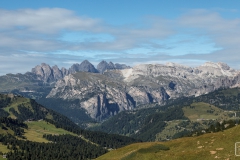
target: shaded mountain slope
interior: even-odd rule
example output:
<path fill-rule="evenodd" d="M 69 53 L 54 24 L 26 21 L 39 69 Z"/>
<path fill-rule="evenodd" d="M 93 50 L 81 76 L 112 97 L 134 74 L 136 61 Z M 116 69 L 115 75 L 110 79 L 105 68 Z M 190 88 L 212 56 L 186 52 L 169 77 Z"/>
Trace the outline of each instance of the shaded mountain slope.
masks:
<path fill-rule="evenodd" d="M 100 124 L 90 127 L 91 130 L 98 130 L 103 131 L 109 133 L 120 134 L 139 138 L 145 141 L 161 141 L 179 137 L 190 134 L 195 130 L 205 130 L 211 125 L 224 120 L 235 119 L 239 119 L 240 114 L 239 110 L 240 106 L 240 88 L 234 88 L 232 89 L 221 89 L 211 93 L 197 97 L 189 97 L 181 98 L 174 100 L 168 101 L 168 104 L 161 106 L 157 104 L 153 105 L 152 108 L 130 111 L 124 111 Z"/>
<path fill-rule="evenodd" d="M 52 110 L 48 109 L 37 103 L 33 100 L 11 94 L 0 94 L 0 111 L 1 119 L 0 140 L 1 146 L 6 145 L 9 152 L 7 153 L 8 159 L 23 159 L 27 158 L 34 159 L 43 159 L 47 158 L 50 159 L 84 159 L 95 158 L 100 155 L 107 152 L 106 148 L 118 148 L 127 144 L 138 141 L 137 140 L 130 138 L 117 135 L 110 135 L 105 133 L 89 131 L 81 129 L 81 128 L 66 117 Z M 64 150 L 67 152 L 62 152 Z M 44 142 L 46 143 L 39 143 Z"/>

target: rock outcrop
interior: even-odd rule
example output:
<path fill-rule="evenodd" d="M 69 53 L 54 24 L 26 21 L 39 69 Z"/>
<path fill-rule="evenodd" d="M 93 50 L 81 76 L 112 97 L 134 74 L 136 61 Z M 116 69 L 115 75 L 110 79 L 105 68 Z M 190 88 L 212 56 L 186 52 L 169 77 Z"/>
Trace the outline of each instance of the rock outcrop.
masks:
<path fill-rule="evenodd" d="M 131 67 L 124 65 L 126 64 L 114 64 L 111 62 L 107 63 L 106 61 L 103 61 L 98 64 L 98 69 L 95 68 L 88 60 L 84 60 L 83 62 L 79 64 L 77 63 L 72 65 L 69 69 L 63 68 L 59 69 L 56 65 L 52 67 L 45 63 L 40 64 L 42 65 L 37 65 L 36 67 L 32 68 L 32 70 L 31 72 L 37 75 L 38 79 L 43 81 L 46 83 L 56 82 L 56 81 L 61 79 L 65 76 L 71 74 L 73 74 L 77 72 L 85 72 L 98 73 L 102 73 L 107 70 L 111 70 L 120 69 L 130 68 Z"/>
<path fill-rule="evenodd" d="M 69 70 L 69 73 L 72 73 L 70 74 L 75 73 L 80 71 L 87 72 L 98 73 L 98 71 L 88 60 L 84 60 L 81 64 L 73 64 Z"/>
<path fill-rule="evenodd" d="M 141 64 L 131 68 L 127 66 L 104 61 L 100 62 L 98 66 L 98 70 L 89 62 L 86 60 L 79 64 L 72 65 L 70 69 L 62 68 L 60 69 L 56 66 L 51 67 L 44 63 L 33 68 L 32 72 L 28 72 L 24 74 L 9 74 L 4 76 L 0 76 L 0 82 L 1 90 L 5 92 L 17 91 L 22 94 L 26 94 L 30 97 L 42 97 L 47 95 L 48 98 L 76 99 L 80 100 L 79 106 L 85 109 L 88 114 L 94 119 L 101 120 L 125 110 L 131 110 L 152 103 L 164 104 L 165 100 L 178 98 L 184 96 L 197 96 L 208 93 L 220 88 L 236 87 L 240 87 L 240 71 L 230 68 L 227 64 L 208 62 L 198 67 L 194 68 L 173 63 L 161 64 Z"/>
<path fill-rule="evenodd" d="M 106 61 L 101 61 L 97 66 L 97 71 L 98 69 L 99 73 L 102 73 L 106 71 L 107 70 L 113 70 L 118 69 L 118 70 L 130 68 L 130 67 L 124 64 L 117 64 L 119 63 L 114 64 L 111 62 L 107 63 Z"/>
<path fill-rule="evenodd" d="M 56 65 L 51 68 L 48 64 L 42 63 L 41 65 L 37 65 L 36 67 L 32 69 L 32 73 L 36 74 L 38 76 L 38 80 L 41 80 L 45 82 L 51 82 L 56 81 L 63 78 L 64 76 L 68 74 L 68 70 L 67 72 L 65 68 L 62 68 L 60 71 L 59 69 Z"/>
<path fill-rule="evenodd" d="M 221 63 L 216 63 L 208 62 L 203 65 L 195 68 L 189 67 L 173 63 L 169 63 L 165 65 L 159 64 L 143 64 L 135 66 L 136 67 L 120 70 L 107 70 L 102 74 L 98 74 L 82 72 L 67 76 L 57 82 L 55 86 L 49 94 L 48 97 L 54 98 L 73 99 L 79 99 L 81 102 L 81 107 L 85 109 L 91 117 L 100 120 L 124 110 L 131 110 L 140 106 L 151 103 L 156 103 L 163 104 L 165 100 L 171 99 L 183 96 L 197 96 L 211 92 L 219 88 L 239 86 L 240 80 L 240 72 L 230 68 L 228 65 Z M 98 67 L 99 71 L 106 69 L 110 65 L 103 60 Z"/>

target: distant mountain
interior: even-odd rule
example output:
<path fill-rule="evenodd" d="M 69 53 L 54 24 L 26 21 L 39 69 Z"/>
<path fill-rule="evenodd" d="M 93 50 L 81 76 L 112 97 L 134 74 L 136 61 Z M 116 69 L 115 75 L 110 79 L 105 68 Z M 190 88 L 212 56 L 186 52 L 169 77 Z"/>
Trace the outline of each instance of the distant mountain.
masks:
<path fill-rule="evenodd" d="M 25 74 L 9 74 L 4 76 L 0 76 L 0 92 L 11 92 L 33 98 L 49 107 L 54 107 L 50 109 L 57 110 L 71 118 L 77 123 L 82 123 L 84 118 L 84 122 L 89 122 L 88 116 L 93 120 L 101 121 L 119 113 L 125 110 L 133 110 L 140 109 L 155 103 L 162 105 L 166 104 L 168 100 L 175 99 L 181 97 L 198 96 L 212 92 L 220 88 L 236 87 L 240 86 L 240 71 L 230 68 L 227 64 L 208 62 L 198 67 L 194 68 L 173 63 L 167 63 L 166 65 L 158 64 L 140 64 L 131 68 L 127 66 L 104 61 L 100 62 L 98 66 L 98 70 L 89 62 L 86 60 L 79 64 L 75 64 L 68 70 L 63 68 L 59 70 L 57 66 L 50 67 L 46 63 L 35 67 L 32 71 Z M 51 105 L 52 101 L 57 102 L 58 101 L 65 105 Z M 81 117 L 77 116 L 77 112 L 82 115 Z"/>
<path fill-rule="evenodd" d="M 72 65 L 69 69 L 63 68 L 59 69 L 56 65 L 52 67 L 45 63 L 40 64 L 42 65 L 37 65 L 36 67 L 32 68 L 32 70 L 31 72 L 36 75 L 37 75 L 37 79 L 46 82 L 51 83 L 49 82 L 54 82 L 58 80 L 63 78 L 64 76 L 78 72 L 85 72 L 98 73 L 102 73 L 106 70 L 119 69 L 124 69 L 129 68 L 131 67 L 124 65 L 126 64 L 117 64 L 119 63 L 114 64 L 111 62 L 107 63 L 106 61 L 103 61 L 98 64 L 97 69 L 87 60 L 85 60 L 79 64 L 77 63 Z"/>
<path fill-rule="evenodd" d="M 107 62 L 103 60 L 103 61 L 100 62 L 97 66 L 97 70 L 101 73 L 105 72 L 107 70 L 121 69 L 125 69 L 132 68 L 124 64 L 117 64 L 119 63 L 114 64 L 111 62 L 107 63 Z"/>
<path fill-rule="evenodd" d="M 119 70 L 111 70 L 105 71 L 102 75 L 98 74 L 83 72 L 79 72 L 75 74 L 69 75 L 58 81 L 55 86 L 48 95 L 47 98 L 59 98 L 67 100 L 71 100 L 76 99 L 80 100 L 80 104 L 81 108 L 84 108 L 91 117 L 98 120 L 102 120 L 125 110 L 129 110 L 138 109 L 152 103 L 157 103 L 161 105 L 165 104 L 167 100 L 185 96 L 187 97 L 192 96 L 198 96 L 209 93 L 220 88 L 237 87 L 240 83 L 240 72 L 231 68 L 225 64 L 221 63 L 216 63 L 208 62 L 203 65 L 195 68 L 187 67 L 179 64 L 169 63 L 165 65 L 155 64 L 143 64 L 132 67 L 134 68 Z M 109 64 L 105 62 L 101 62 L 102 66 L 109 66 Z"/>
<path fill-rule="evenodd" d="M 49 108 L 54 109 L 68 116 L 73 120 L 80 125 L 84 122 L 89 122 L 93 121 L 86 112 L 85 109 L 81 108 L 80 103 L 76 102 L 80 100 L 66 100 L 51 98 L 46 99 L 46 97 L 54 86 L 57 81 L 62 79 L 66 76 L 78 72 L 85 72 L 100 73 L 89 61 L 85 60 L 80 64 L 73 64 L 69 69 L 63 68 L 59 69 L 56 65 L 52 67 L 45 63 L 38 65 L 31 70 L 33 71 L 22 74 L 8 74 L 0 77 L 0 92 L 5 93 L 9 93 L 9 92 L 31 98 L 35 99 L 39 102 L 45 105 Z M 55 105 L 52 104 L 55 103 Z"/>
<path fill-rule="evenodd" d="M 237 122 L 240 118 L 240 88 L 234 88 L 232 89 L 222 89 L 212 92 L 208 94 L 197 97 L 191 97 L 179 98 L 175 100 L 169 100 L 167 104 L 163 106 L 156 104 L 152 104 L 152 108 L 145 108 L 140 110 L 128 111 L 124 111 L 110 118 L 97 126 L 89 127 L 89 129 L 102 131 L 108 133 L 125 135 L 133 137 L 138 138 L 144 141 L 162 141 L 171 139 L 178 138 L 185 135 L 190 135 L 194 132 L 191 131 L 200 131 L 201 133 L 212 125 L 218 122 L 223 123 L 224 120 L 233 120 Z"/>
<path fill-rule="evenodd" d="M 37 65 L 36 67 L 32 69 L 32 73 L 33 73 L 38 76 L 38 80 L 41 80 L 45 82 L 51 82 L 56 81 L 63 78 L 64 76 L 69 74 L 69 70 L 68 72 L 67 69 L 63 68 L 60 70 L 56 65 L 51 68 L 50 66 L 44 63 L 40 64 L 42 65 Z"/>
<path fill-rule="evenodd" d="M 69 73 L 75 73 L 80 71 L 87 72 L 98 73 L 98 71 L 89 61 L 85 60 L 80 64 L 73 64 L 69 70 Z"/>

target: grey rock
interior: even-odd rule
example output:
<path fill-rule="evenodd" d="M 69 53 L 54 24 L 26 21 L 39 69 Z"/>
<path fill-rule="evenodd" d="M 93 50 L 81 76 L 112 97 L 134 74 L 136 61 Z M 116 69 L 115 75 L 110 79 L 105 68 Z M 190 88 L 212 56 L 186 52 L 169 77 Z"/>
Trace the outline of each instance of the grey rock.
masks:
<path fill-rule="evenodd" d="M 167 63 L 166 65 L 158 64 L 142 64 L 126 69 L 119 70 L 107 69 L 110 65 L 113 69 L 113 63 L 109 63 L 102 61 L 98 66 L 99 72 L 103 71 L 103 74 L 98 74 L 83 72 L 79 72 L 75 74 L 64 77 L 64 79 L 58 81 L 47 97 L 53 98 L 74 99 L 79 99 L 81 107 L 85 109 L 90 116 L 98 120 L 102 120 L 110 116 L 125 110 L 131 110 L 147 104 L 154 103 L 164 104 L 167 99 L 174 99 L 183 96 L 197 96 L 208 93 L 220 88 L 236 87 L 240 85 L 240 72 L 230 68 L 230 67 L 225 64 L 208 62 L 198 67 L 194 68 L 172 63 Z"/>
<path fill-rule="evenodd" d="M 63 77 L 69 74 L 69 70 L 65 69 L 67 68 L 62 67 L 61 70 Z"/>
<path fill-rule="evenodd" d="M 69 70 L 69 72 L 70 74 L 75 73 L 81 71 L 87 72 L 98 73 L 98 71 L 88 60 L 84 60 L 81 64 L 73 64 Z"/>
<path fill-rule="evenodd" d="M 54 77 L 52 69 L 50 66 L 44 63 L 42 63 L 40 67 L 40 65 L 38 65 L 34 68 L 32 69 L 32 73 L 36 74 L 37 75 L 39 80 L 43 80 L 45 82 L 50 82 L 54 80 Z"/>
<path fill-rule="evenodd" d="M 115 68 L 118 69 L 127 69 L 131 68 L 131 67 L 124 64 L 115 63 Z"/>
<path fill-rule="evenodd" d="M 103 60 L 104 61 L 101 61 L 97 66 L 97 70 L 101 73 L 103 73 L 107 70 L 124 69 L 129 68 L 131 67 L 124 65 L 126 64 L 119 64 L 117 63 L 115 64 L 111 62 L 107 63 L 107 62 Z"/>
<path fill-rule="evenodd" d="M 38 78 L 36 79 L 41 80 L 48 83 L 54 82 L 58 80 L 63 78 L 64 76 L 68 74 L 68 71 L 64 68 L 63 67 L 61 71 L 58 67 L 58 66 L 54 65 L 56 66 L 51 67 L 47 64 L 45 63 L 40 64 L 42 65 L 37 65 L 36 67 L 32 69 L 32 73 L 34 73 Z"/>
<path fill-rule="evenodd" d="M 59 67 L 55 65 L 55 66 L 52 67 L 52 72 L 54 80 L 62 79 L 63 78 L 63 74 L 62 71 L 58 68 Z"/>
<path fill-rule="evenodd" d="M 99 73 L 102 73 L 107 70 L 111 69 L 115 69 L 115 67 L 113 63 L 111 61 L 109 64 L 105 61 L 101 61 L 97 66 L 97 71 L 98 69 Z"/>

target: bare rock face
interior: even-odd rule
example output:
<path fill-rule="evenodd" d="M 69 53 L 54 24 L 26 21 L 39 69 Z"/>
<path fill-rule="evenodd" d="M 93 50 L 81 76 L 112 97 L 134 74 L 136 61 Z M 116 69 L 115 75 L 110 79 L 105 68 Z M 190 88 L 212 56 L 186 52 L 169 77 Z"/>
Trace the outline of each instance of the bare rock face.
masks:
<path fill-rule="evenodd" d="M 58 81 L 55 86 L 46 98 L 54 97 L 66 99 L 78 99 L 81 101 L 80 106 L 85 109 L 91 117 L 96 119 L 101 120 L 109 116 L 114 115 L 122 111 L 127 110 L 131 110 L 138 105 L 148 104 L 152 102 L 164 102 L 162 101 L 169 98 L 164 89 L 159 88 L 155 90 L 149 90 L 146 88 L 142 88 L 140 89 L 135 87 L 127 86 L 120 81 L 116 81 L 105 75 L 93 73 L 79 72 L 78 73 L 71 75 L 66 76 L 61 80 Z"/>
<path fill-rule="evenodd" d="M 51 68 L 48 64 L 42 63 L 41 65 L 37 65 L 36 67 L 32 69 L 32 73 L 36 74 L 37 75 L 39 80 L 41 80 L 45 82 L 50 82 L 48 83 L 54 82 L 58 80 L 63 78 L 65 75 L 69 74 L 68 71 L 64 68 L 63 68 L 60 70 L 56 65 L 52 67 Z"/>
<path fill-rule="evenodd" d="M 61 70 L 63 77 L 69 74 L 69 70 L 65 69 L 67 68 L 62 67 Z"/>
<path fill-rule="evenodd" d="M 104 73 L 101 74 L 81 72 L 66 76 L 61 80 L 59 80 L 49 94 L 48 97 L 68 99 L 79 99 L 81 107 L 85 109 L 91 117 L 96 119 L 101 120 L 125 110 L 131 110 L 146 104 L 155 103 L 163 104 L 165 100 L 177 98 L 183 96 L 197 96 L 211 92 L 219 88 L 235 87 L 240 86 L 240 72 L 230 68 L 229 66 L 223 63 L 216 63 L 208 62 L 198 67 L 194 68 L 172 63 L 167 63 L 166 65 L 158 64 L 141 64 L 130 68 L 119 70 L 103 70 L 114 65 L 103 61 L 102 61 L 98 67 L 99 71 Z"/>
<path fill-rule="evenodd" d="M 97 66 L 97 71 L 98 69 L 99 73 L 102 73 L 106 71 L 107 70 L 111 70 L 120 69 L 118 70 L 129 68 L 131 67 L 124 65 L 126 64 L 117 64 L 119 63 L 114 64 L 111 62 L 107 63 L 106 61 L 101 61 Z"/>
<path fill-rule="evenodd" d="M 131 68 L 131 67 L 124 64 L 115 63 L 114 65 L 116 69 L 127 69 Z"/>
<path fill-rule="evenodd" d="M 39 65 L 32 69 L 32 72 L 36 74 L 40 80 L 44 80 L 42 81 L 47 82 L 53 81 L 54 78 L 52 68 L 48 65 L 44 63 L 40 64 L 42 65 Z"/>
<path fill-rule="evenodd" d="M 52 67 L 51 67 L 47 64 L 43 63 L 40 65 L 38 65 L 32 69 L 32 73 L 36 74 L 38 76 L 38 80 L 41 80 L 45 82 L 46 83 L 56 82 L 57 80 L 61 79 L 65 76 L 71 74 L 73 74 L 77 72 L 85 72 L 98 73 L 102 73 L 107 70 L 120 69 L 129 68 L 131 67 L 124 65 L 126 64 L 116 64 L 116 65 L 111 62 L 107 63 L 106 61 L 103 61 L 98 64 L 98 69 L 95 68 L 89 61 L 85 60 L 80 64 L 77 63 L 72 65 L 69 69 L 63 68 L 61 68 L 61 71 L 56 65 Z"/>
<path fill-rule="evenodd" d="M 58 68 L 59 67 L 55 65 L 55 66 L 52 67 L 53 78 L 56 80 L 61 79 L 62 79 L 64 75 L 63 75 L 62 71 Z"/>
<path fill-rule="evenodd" d="M 73 64 L 69 70 L 69 73 L 72 73 L 70 74 L 75 73 L 81 71 L 87 72 L 98 73 L 98 71 L 89 61 L 85 60 L 80 64 Z"/>
<path fill-rule="evenodd" d="M 101 73 L 102 73 L 107 70 L 110 69 L 115 69 L 114 65 L 111 61 L 109 64 L 105 61 L 101 61 L 97 66 L 97 70 Z"/>

